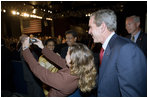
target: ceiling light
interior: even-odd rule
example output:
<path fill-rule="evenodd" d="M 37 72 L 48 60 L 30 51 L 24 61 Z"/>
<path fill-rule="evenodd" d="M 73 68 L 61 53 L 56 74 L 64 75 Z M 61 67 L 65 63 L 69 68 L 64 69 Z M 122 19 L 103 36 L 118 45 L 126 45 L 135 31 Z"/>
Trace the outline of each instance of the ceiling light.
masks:
<path fill-rule="evenodd" d="M 42 17 L 38 16 L 37 17 L 38 19 L 42 19 Z"/>
<path fill-rule="evenodd" d="M 48 13 L 52 13 L 52 11 L 48 10 Z"/>
<path fill-rule="evenodd" d="M 36 13 L 36 9 L 34 9 L 32 13 L 36 14 L 34 13 Z"/>
<path fill-rule="evenodd" d="M 35 15 L 30 15 L 30 17 L 34 18 L 38 17 Z"/>
<path fill-rule="evenodd" d="M 15 13 L 18 15 L 21 13 L 17 12 Z"/>
<path fill-rule="evenodd" d="M 88 17 L 92 14 L 89 13 L 85 15 L 87 17 L 88 15 Z"/>
<path fill-rule="evenodd" d="M 29 17 L 29 14 L 25 13 L 22 13 L 21 16 L 28 17 Z"/>
<path fill-rule="evenodd" d="M 51 20 L 52 22 L 52 18 L 46 18 L 46 20 Z"/>
<path fill-rule="evenodd" d="M 15 15 L 16 15 L 16 11 L 12 11 L 12 14 Z"/>
<path fill-rule="evenodd" d="M 4 8 L 3 12 L 5 13 L 6 11 Z"/>

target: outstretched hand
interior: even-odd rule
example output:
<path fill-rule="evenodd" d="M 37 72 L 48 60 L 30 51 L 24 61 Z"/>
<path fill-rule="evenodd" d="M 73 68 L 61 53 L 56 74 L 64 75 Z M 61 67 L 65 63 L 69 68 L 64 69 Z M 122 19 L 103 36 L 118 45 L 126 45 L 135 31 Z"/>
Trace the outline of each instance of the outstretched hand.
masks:
<path fill-rule="evenodd" d="M 32 44 L 34 44 L 38 46 L 39 48 L 43 49 L 44 48 L 44 44 L 43 46 L 42 41 L 36 38 L 33 38 L 37 40 L 38 41 Z"/>
<path fill-rule="evenodd" d="M 22 43 L 22 49 L 24 50 L 28 48 L 29 48 L 30 44 L 29 41 L 29 37 L 24 38 L 24 41 Z"/>

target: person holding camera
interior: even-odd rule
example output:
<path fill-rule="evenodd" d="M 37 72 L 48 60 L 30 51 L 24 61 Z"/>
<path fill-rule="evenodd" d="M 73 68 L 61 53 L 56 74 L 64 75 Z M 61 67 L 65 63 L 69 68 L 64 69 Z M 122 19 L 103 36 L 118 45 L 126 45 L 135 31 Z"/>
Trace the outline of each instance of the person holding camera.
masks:
<path fill-rule="evenodd" d="M 23 77 L 26 84 L 27 92 L 27 96 L 30 97 L 44 97 L 45 95 L 43 91 L 42 84 L 42 82 L 33 74 L 25 60 L 22 54 L 22 43 L 24 43 L 26 37 L 27 38 L 28 36 L 24 34 L 21 36 L 20 37 L 20 41 L 21 45 L 20 46 L 21 48 L 19 49 L 20 53 L 21 62 L 23 70 Z M 27 47 L 31 49 L 31 52 L 36 60 L 38 60 L 38 56 L 37 55 L 34 48 L 31 46 Z M 31 42 L 28 44 L 32 45 L 30 44 L 34 42 L 38 40 L 30 40 L 29 42 Z M 39 48 L 35 50 L 40 50 L 40 48 Z M 37 52 L 40 53 L 40 52 L 41 51 Z"/>
<path fill-rule="evenodd" d="M 96 74 L 96 70 L 94 62 L 94 58 L 92 53 L 88 48 L 88 47 L 84 45 L 79 43 L 75 43 L 75 44 L 69 47 L 66 57 L 66 59 L 61 58 L 61 57 L 52 51 L 51 51 L 45 47 L 45 49 L 42 43 L 38 38 L 36 43 L 33 43 L 39 46 L 42 50 L 43 55 L 60 67 L 62 68 L 58 71 L 59 72 L 53 73 L 51 72 L 45 68 L 41 66 L 40 65 L 35 59 L 29 49 L 30 44 L 29 43 L 29 37 L 27 37 L 23 43 L 22 47 L 23 51 L 23 56 L 25 60 L 28 64 L 33 73 L 43 82 L 51 87 L 50 92 L 49 90 L 48 96 L 57 97 L 63 97 L 68 96 L 72 93 L 79 87 L 82 92 L 90 92 L 95 86 Z"/>

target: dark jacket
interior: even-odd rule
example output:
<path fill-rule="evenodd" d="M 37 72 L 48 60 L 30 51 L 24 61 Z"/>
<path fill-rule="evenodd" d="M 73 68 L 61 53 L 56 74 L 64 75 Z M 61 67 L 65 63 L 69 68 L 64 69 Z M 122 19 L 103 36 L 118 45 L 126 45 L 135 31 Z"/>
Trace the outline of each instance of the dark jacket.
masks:
<path fill-rule="evenodd" d="M 147 68 L 146 59 L 143 53 L 142 52 L 135 43 L 132 43 L 129 39 L 121 37 L 116 34 L 114 34 L 110 40 L 105 51 L 104 50 L 104 55 L 102 61 L 99 72 L 98 91 L 98 96 L 105 97 L 118 97 L 122 96 L 126 97 L 126 96 L 130 97 L 130 96 L 134 97 L 141 96 L 139 97 L 146 96 L 147 96 Z"/>
<path fill-rule="evenodd" d="M 147 34 L 141 31 L 136 42 L 136 43 L 138 46 L 143 52 L 147 59 Z M 130 34 L 129 36 L 126 37 L 130 39 L 131 37 L 131 36 Z"/>

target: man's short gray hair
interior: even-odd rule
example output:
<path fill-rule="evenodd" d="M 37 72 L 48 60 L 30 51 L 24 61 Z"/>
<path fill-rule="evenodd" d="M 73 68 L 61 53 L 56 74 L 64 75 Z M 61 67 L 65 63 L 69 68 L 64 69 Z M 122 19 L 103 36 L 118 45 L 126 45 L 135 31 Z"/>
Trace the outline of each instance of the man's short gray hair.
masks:
<path fill-rule="evenodd" d="M 102 23 L 103 21 L 105 23 L 109 31 L 116 31 L 117 27 L 117 19 L 116 15 L 113 10 L 107 9 L 100 9 L 102 10 L 98 10 L 97 12 L 92 13 L 90 17 L 94 16 L 94 23 L 98 26 L 100 26 Z"/>
<path fill-rule="evenodd" d="M 129 18 L 133 18 L 134 22 L 140 22 L 140 17 L 135 15 L 133 15 L 131 16 L 126 18 L 126 19 Z"/>

